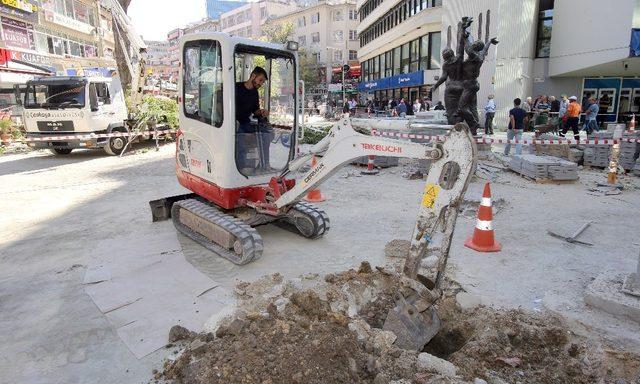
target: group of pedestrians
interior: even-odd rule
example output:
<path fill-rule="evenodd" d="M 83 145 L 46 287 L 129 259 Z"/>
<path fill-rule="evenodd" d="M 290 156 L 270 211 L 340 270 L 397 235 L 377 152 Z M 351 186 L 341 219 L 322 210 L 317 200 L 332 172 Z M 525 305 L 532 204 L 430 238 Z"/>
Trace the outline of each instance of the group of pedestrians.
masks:
<path fill-rule="evenodd" d="M 533 116 L 544 114 L 550 114 L 555 115 L 552 123 L 559 132 L 559 136 L 564 137 L 570 129 L 573 133 L 574 139 L 579 141 L 580 123 L 580 114 L 585 113 L 585 120 L 583 128 L 588 135 L 599 130 L 596 118 L 600 109 L 597 98 L 591 97 L 587 98 L 582 105 L 578 103 L 576 95 L 567 98 L 564 94 L 559 101 L 553 96 L 548 97 L 544 95 L 537 98 L 535 102 L 529 96 L 524 103 L 518 97 L 514 101 L 514 106 L 509 113 L 509 122 L 507 132 L 507 139 L 520 141 L 525 128 Z M 495 113 L 495 104 L 491 95 L 484 110 L 488 113 L 493 109 L 493 113 Z M 507 144 L 504 152 L 507 156 L 510 151 L 511 144 Z M 521 154 L 521 146 L 516 144 L 516 154 Z M 493 115 L 486 118 L 489 125 L 493 118 Z M 485 125 L 485 134 L 488 128 Z M 491 127 L 489 132 L 493 133 Z"/>

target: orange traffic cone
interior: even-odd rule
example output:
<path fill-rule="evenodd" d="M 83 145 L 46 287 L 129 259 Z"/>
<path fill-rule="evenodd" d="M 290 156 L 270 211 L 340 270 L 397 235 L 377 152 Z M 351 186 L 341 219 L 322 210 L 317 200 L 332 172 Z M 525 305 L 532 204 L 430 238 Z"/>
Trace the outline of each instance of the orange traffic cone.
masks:
<path fill-rule="evenodd" d="M 467 239 L 464 244 L 467 247 L 480 252 L 497 252 L 501 250 L 501 246 L 494 238 L 494 233 L 492 225 L 492 207 L 490 187 L 489 183 L 486 183 L 481 203 L 479 207 L 476 226 L 474 230 L 473 236 Z"/>
<path fill-rule="evenodd" d="M 309 202 L 321 202 L 326 200 L 325 196 L 323 196 L 320 190 L 316 188 L 309 191 L 309 192 L 303 199 Z M 317 160 L 315 155 L 313 155 L 312 158 L 311 164 L 311 168 L 315 168 L 317 164 Z"/>

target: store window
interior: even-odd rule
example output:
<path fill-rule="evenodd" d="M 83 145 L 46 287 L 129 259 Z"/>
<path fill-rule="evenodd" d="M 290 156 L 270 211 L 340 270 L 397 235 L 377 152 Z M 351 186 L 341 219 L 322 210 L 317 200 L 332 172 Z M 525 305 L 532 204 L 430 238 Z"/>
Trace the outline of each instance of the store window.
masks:
<path fill-rule="evenodd" d="M 409 43 L 406 43 L 401 46 L 401 71 L 400 73 L 404 74 L 409 73 L 410 62 Z"/>
<path fill-rule="evenodd" d="M 393 76 L 398 75 L 401 73 L 401 47 L 395 47 L 393 51 Z"/>
<path fill-rule="evenodd" d="M 430 59 L 429 69 L 437 69 L 441 68 L 441 32 L 434 32 L 429 34 L 430 43 L 429 50 L 429 55 Z"/>
<path fill-rule="evenodd" d="M 388 77 L 393 76 L 393 51 L 387 51 L 385 54 L 386 58 L 385 59 L 384 77 Z"/>
<path fill-rule="evenodd" d="M 410 56 L 410 61 L 409 72 L 414 72 L 418 71 L 419 65 L 419 39 L 417 39 L 410 42 L 410 48 L 409 46 Z"/>
<path fill-rule="evenodd" d="M 429 69 L 429 35 L 425 35 L 420 38 L 420 56 L 421 54 L 419 67 L 423 70 Z"/>
<path fill-rule="evenodd" d="M 536 58 L 545 58 L 550 56 L 550 52 L 553 18 L 553 8 L 554 4 L 553 0 L 542 0 L 540 3 L 540 10 L 538 16 L 538 25 L 536 49 Z"/>
<path fill-rule="evenodd" d="M 89 19 L 89 12 L 87 6 L 77 1 L 74 1 L 74 9 L 73 14 L 75 19 L 79 21 L 83 22 L 87 24 L 90 24 Z"/>

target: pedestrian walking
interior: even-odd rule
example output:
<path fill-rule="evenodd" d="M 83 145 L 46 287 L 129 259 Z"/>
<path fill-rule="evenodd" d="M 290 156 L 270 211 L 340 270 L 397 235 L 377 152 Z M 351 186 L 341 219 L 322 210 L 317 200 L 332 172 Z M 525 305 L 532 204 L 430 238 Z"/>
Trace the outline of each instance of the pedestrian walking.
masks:
<path fill-rule="evenodd" d="M 587 108 L 585 112 L 585 120 L 584 129 L 588 136 L 592 134 L 594 130 L 597 131 L 599 130 L 597 123 L 597 118 L 599 110 L 599 106 L 595 97 L 588 98 L 588 104 Z"/>
<path fill-rule="evenodd" d="M 407 106 L 405 103 L 404 98 L 402 98 L 396 107 L 397 115 L 402 118 L 406 117 L 407 111 Z"/>
<path fill-rule="evenodd" d="M 484 108 L 485 112 L 485 134 L 489 135 L 493 135 L 493 121 L 495 114 L 496 106 L 494 100 L 494 95 L 490 94 L 488 97 L 488 101 Z"/>
<path fill-rule="evenodd" d="M 422 109 L 422 105 L 420 101 L 420 99 L 416 99 L 414 104 L 413 105 L 413 109 L 414 113 L 420 112 Z"/>
<path fill-rule="evenodd" d="M 521 99 L 517 97 L 514 101 L 514 107 L 509 112 L 509 123 L 507 133 L 507 140 L 511 141 L 512 140 L 521 141 L 524 128 L 525 118 L 526 112 L 521 106 Z M 516 147 L 516 155 L 520 155 L 521 153 L 522 144 L 517 142 Z M 510 152 L 511 143 L 507 143 L 506 148 L 505 146 L 504 154 L 508 156 Z"/>
<path fill-rule="evenodd" d="M 561 137 L 565 137 L 566 134 L 569 128 L 573 131 L 575 140 L 579 140 L 579 118 L 581 111 L 581 106 L 577 102 L 577 97 L 572 95 L 569 99 L 569 105 L 567 109 L 567 122 L 565 126 L 560 134 Z"/>

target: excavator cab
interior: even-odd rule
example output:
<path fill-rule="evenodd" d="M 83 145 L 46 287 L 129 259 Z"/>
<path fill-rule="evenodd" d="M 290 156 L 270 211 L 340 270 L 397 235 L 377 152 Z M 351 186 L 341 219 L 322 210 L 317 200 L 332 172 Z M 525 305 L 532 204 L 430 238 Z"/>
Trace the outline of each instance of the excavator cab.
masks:
<path fill-rule="evenodd" d="M 297 92 L 298 74 L 296 69 L 297 55 L 294 44 L 283 45 L 260 42 L 218 33 L 186 35 L 181 45 L 182 61 L 179 87 L 181 134 L 178 138 L 177 159 L 178 177 L 181 184 L 225 209 L 232 209 L 240 205 L 239 200 L 252 194 L 251 186 L 267 184 L 273 177 L 281 174 L 295 154 L 296 141 L 298 100 Z M 249 102 L 236 97 L 236 84 L 248 80 L 255 67 L 261 67 L 266 71 L 268 80 L 258 89 L 260 108 L 268 111 L 268 118 L 252 116 L 249 124 L 239 124 L 236 118 L 237 104 Z M 252 195 L 251 200 L 261 200 Z"/>

